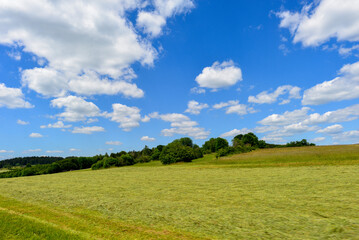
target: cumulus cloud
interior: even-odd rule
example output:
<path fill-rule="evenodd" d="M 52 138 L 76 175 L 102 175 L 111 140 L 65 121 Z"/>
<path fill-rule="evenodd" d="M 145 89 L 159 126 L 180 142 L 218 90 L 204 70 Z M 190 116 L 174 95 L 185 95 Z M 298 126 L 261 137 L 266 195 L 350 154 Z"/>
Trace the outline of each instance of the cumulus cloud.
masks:
<path fill-rule="evenodd" d="M 154 10 L 150 12 L 146 11 L 139 11 L 137 18 L 137 26 L 141 29 L 146 33 L 153 37 L 156 37 L 162 34 L 162 30 L 166 23 L 166 19 L 175 15 L 187 12 L 195 6 L 191 0 L 153 0 Z"/>
<path fill-rule="evenodd" d="M 341 142 L 352 143 L 354 142 L 359 143 L 359 132 L 358 130 L 354 130 L 352 131 L 348 131 L 338 134 L 334 136 L 333 135 L 333 140 L 335 140 Z"/>
<path fill-rule="evenodd" d="M 38 133 L 31 133 L 29 136 L 29 137 L 34 138 L 41 138 L 44 136 L 42 134 Z"/>
<path fill-rule="evenodd" d="M 72 148 L 70 148 L 69 151 L 72 152 L 77 152 L 82 151 L 80 149 Z"/>
<path fill-rule="evenodd" d="M 227 102 L 223 102 L 213 105 L 214 110 L 215 109 L 219 109 L 230 106 L 234 106 L 239 104 L 239 101 L 235 100 L 232 100 Z"/>
<path fill-rule="evenodd" d="M 27 125 L 31 123 L 18 119 L 17 122 L 17 124 L 22 125 Z"/>
<path fill-rule="evenodd" d="M 192 87 L 194 88 L 191 88 L 190 92 L 194 94 L 203 94 L 207 91 L 205 89 L 196 87 Z"/>
<path fill-rule="evenodd" d="M 269 91 L 264 91 L 260 93 L 256 96 L 249 96 L 248 101 L 248 102 L 260 104 L 269 104 L 277 102 L 278 98 L 282 95 L 288 94 L 288 98 L 286 99 L 282 99 L 281 103 L 279 104 L 285 104 L 289 103 L 291 99 L 299 99 L 301 98 L 300 93 L 301 88 L 289 85 L 285 85 L 277 88 L 274 92 L 270 93 L 267 92 Z"/>
<path fill-rule="evenodd" d="M 31 153 L 36 152 L 40 152 L 43 150 L 39 149 L 30 149 L 26 151 L 25 152 Z"/>
<path fill-rule="evenodd" d="M 118 141 L 108 141 L 107 140 L 106 145 L 116 145 L 117 146 L 122 145 L 122 142 Z"/>
<path fill-rule="evenodd" d="M 53 124 L 43 125 L 39 127 L 41 128 L 69 128 L 73 126 L 71 125 L 66 125 L 61 121 L 59 121 Z"/>
<path fill-rule="evenodd" d="M 92 117 L 100 116 L 101 114 L 99 109 L 94 103 L 85 101 L 83 98 L 75 96 L 68 96 L 66 97 L 58 98 L 51 101 L 51 105 L 52 107 L 61 108 L 65 108 L 64 112 L 57 115 L 56 116 L 65 121 L 74 122 L 81 121 L 85 121 L 87 118 Z"/>
<path fill-rule="evenodd" d="M 305 46 L 317 46 L 335 37 L 339 41 L 359 41 L 359 14 L 358 16 L 359 8 L 359 2 L 356 0 L 347 0 L 343 1 L 331 0 L 322 0 L 317 4 L 305 5 L 301 12 L 295 12 L 283 11 L 277 14 L 281 20 L 280 27 L 287 28 L 289 29 L 294 37 L 293 42 L 295 43 L 300 42 Z"/>
<path fill-rule="evenodd" d="M 318 138 L 311 139 L 310 142 L 318 143 L 319 142 L 325 141 L 327 139 L 324 137 L 316 137 Z"/>
<path fill-rule="evenodd" d="M 21 90 L 22 89 L 14 88 L 10 88 L 6 87 L 4 83 L 0 83 L 0 107 L 6 107 L 11 109 L 20 108 L 33 108 L 34 106 L 28 102 L 24 100 L 24 96 Z"/>
<path fill-rule="evenodd" d="M 242 129 L 234 129 L 228 132 L 224 133 L 221 135 L 219 136 L 223 138 L 228 137 L 232 137 L 236 136 L 240 134 L 246 134 L 252 131 L 248 130 L 250 129 L 244 128 Z"/>
<path fill-rule="evenodd" d="M 254 113 L 257 111 L 252 108 L 244 104 L 239 104 L 239 101 L 235 100 L 230 100 L 232 101 L 218 103 L 218 104 L 213 105 L 213 109 L 219 109 L 226 108 L 226 114 L 232 114 L 245 115 L 249 113 Z"/>
<path fill-rule="evenodd" d="M 191 114 L 197 115 L 201 113 L 200 112 L 204 109 L 209 107 L 208 104 L 200 103 L 199 103 L 196 101 L 193 100 L 188 103 L 188 107 L 186 111 L 184 112 L 187 112 Z"/>
<path fill-rule="evenodd" d="M 35 0 L 30 2 L 25 0 L 19 0 L 15 2 L 10 0 L 3 0 L 0 9 L 0 22 L 7 22 L 0 29 L 0 44 L 6 45 L 34 55 L 40 67 L 22 70 L 22 84 L 27 87 L 47 97 L 62 97 L 71 92 L 85 95 L 100 94 L 123 94 L 128 97 L 142 97 L 144 93 L 129 81 L 136 77 L 131 65 L 138 62 L 143 65 L 152 66 L 157 56 L 157 52 L 149 40 L 140 36 L 127 16 L 129 12 L 142 12 L 143 6 L 154 7 L 154 12 L 166 17 L 182 13 L 193 7 L 193 3 L 188 0 L 155 1 L 151 2 L 143 0 L 95 1 L 87 1 L 85 5 L 80 1 L 65 0 L 61 1 L 47 1 Z M 163 21 L 146 21 L 152 24 L 157 23 L 163 27 Z"/>
<path fill-rule="evenodd" d="M 141 117 L 140 113 L 140 109 L 136 107 L 129 107 L 125 105 L 117 103 L 112 105 L 113 109 L 113 112 L 107 115 L 111 120 L 115 122 L 120 123 L 119 127 L 123 129 L 123 131 L 130 131 L 134 128 L 140 126 Z"/>
<path fill-rule="evenodd" d="M 163 136 L 173 136 L 176 134 L 183 135 L 195 138 L 196 139 L 205 139 L 209 136 L 210 132 L 205 130 L 204 128 L 197 127 L 198 123 L 194 121 L 191 121 L 190 118 L 182 114 L 175 113 L 167 114 L 166 114 L 153 113 L 149 116 L 156 119 L 160 119 L 164 121 L 172 123 L 171 124 L 171 128 L 169 129 L 163 129 L 161 132 Z"/>
<path fill-rule="evenodd" d="M 294 122 L 298 122 L 302 121 L 306 119 L 308 115 L 307 114 L 310 109 L 311 108 L 305 107 L 301 109 L 292 111 L 286 111 L 285 113 L 281 114 L 273 114 L 269 116 L 258 122 L 259 123 L 263 125 L 278 126 L 282 126 L 291 124 Z"/>
<path fill-rule="evenodd" d="M 143 136 L 141 139 L 141 141 L 145 141 L 152 142 L 156 140 L 157 139 L 147 136 Z"/>
<path fill-rule="evenodd" d="M 72 131 L 72 133 L 81 134 L 92 134 L 96 132 L 103 132 L 106 130 L 102 127 L 98 126 L 93 126 L 91 127 L 75 127 Z"/>
<path fill-rule="evenodd" d="M 318 130 L 317 133 L 334 134 L 338 134 L 338 133 L 342 132 L 343 128 L 343 126 L 339 124 L 334 124 L 336 125 L 332 125 L 327 127 L 323 129 Z"/>
<path fill-rule="evenodd" d="M 357 62 L 353 64 L 348 64 L 342 67 L 340 71 L 340 76 L 330 81 L 326 81 L 315 86 L 305 91 L 303 96 L 302 105 L 315 105 L 324 104 L 329 102 L 347 100 L 359 98 L 359 62 Z"/>
<path fill-rule="evenodd" d="M 210 88 L 214 90 L 235 85 L 237 82 L 242 80 L 242 72 L 240 68 L 236 66 L 232 60 L 228 61 L 221 62 L 215 62 L 211 67 L 207 67 L 203 69 L 202 73 L 196 77 L 196 81 L 200 87 L 205 88 Z"/>

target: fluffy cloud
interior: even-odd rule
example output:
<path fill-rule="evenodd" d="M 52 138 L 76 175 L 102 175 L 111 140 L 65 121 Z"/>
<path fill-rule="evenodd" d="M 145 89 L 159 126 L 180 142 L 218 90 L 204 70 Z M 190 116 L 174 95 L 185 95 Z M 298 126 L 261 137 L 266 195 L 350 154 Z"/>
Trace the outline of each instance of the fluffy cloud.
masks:
<path fill-rule="evenodd" d="M 81 134 L 91 134 L 95 132 L 103 132 L 106 130 L 102 127 L 98 126 L 93 126 L 91 127 L 75 127 L 72 131 L 72 133 Z"/>
<path fill-rule="evenodd" d="M 343 128 L 343 126 L 339 124 L 334 124 L 336 125 L 332 125 L 327 127 L 323 129 L 318 130 L 317 133 L 335 134 L 337 134 L 341 132 L 342 132 Z"/>
<path fill-rule="evenodd" d="M 106 145 L 116 145 L 117 146 L 122 145 L 122 142 L 118 141 L 108 141 L 107 140 Z"/>
<path fill-rule="evenodd" d="M 311 114 L 303 121 L 305 124 L 309 124 L 311 125 L 315 124 L 328 123 L 332 123 L 345 122 L 352 121 L 359 118 L 359 104 L 357 104 L 341 109 L 340 109 L 333 111 L 329 111 L 321 115 L 322 114 L 315 113 Z"/>
<path fill-rule="evenodd" d="M 126 0 L 112 1 L 87 1 L 85 5 L 80 1 L 65 0 L 61 1 L 49 1 L 35 0 L 30 2 L 25 0 L 19 0 L 15 2 L 10 0 L 3 0 L 0 7 L 0 22 L 7 22 L 0 29 L 0 43 L 35 55 L 37 59 L 43 59 L 45 66 L 31 69 L 27 69 L 22 72 L 22 84 L 45 96 L 61 97 L 69 91 L 88 95 L 95 94 L 115 94 L 120 93 L 132 97 L 140 97 L 144 94 L 135 85 L 127 82 L 135 77 L 131 65 L 135 63 L 152 66 L 157 56 L 157 52 L 152 46 L 150 42 L 138 35 L 132 24 L 127 17 L 128 11 L 137 11 L 142 8 L 147 1 L 139 0 L 130 1 Z M 154 1 L 155 8 L 171 9 L 172 13 L 180 13 L 177 7 L 170 3 L 179 1 Z M 85 81 L 89 81 L 89 85 L 82 89 Z M 97 90 L 93 87 L 95 83 L 99 85 Z M 94 74 L 99 76 L 93 79 Z"/>
<path fill-rule="evenodd" d="M 231 61 L 224 61 L 223 63 L 215 62 L 211 67 L 207 67 L 203 69 L 202 73 L 196 77 L 196 81 L 200 87 L 205 88 L 210 88 L 215 90 L 219 88 L 227 87 L 235 85 L 237 82 L 242 80 L 242 72 L 239 67 L 235 66 L 234 62 L 230 60 Z"/>
<path fill-rule="evenodd" d="M 344 65 L 340 71 L 340 76 L 330 81 L 326 81 L 315 86 L 305 91 L 302 102 L 303 105 L 317 105 L 326 103 L 334 101 L 339 101 L 352 99 L 359 98 L 359 62 L 355 62 L 357 63 Z"/>
<path fill-rule="evenodd" d="M 141 141 L 145 141 L 152 142 L 156 140 L 155 138 L 152 138 L 148 136 L 143 136 L 141 139 Z"/>
<path fill-rule="evenodd" d="M 277 88 L 274 92 L 270 93 L 266 91 L 260 93 L 256 96 L 249 96 L 248 101 L 248 102 L 262 104 L 266 103 L 267 104 L 275 103 L 281 95 L 289 94 L 288 99 L 282 99 L 282 102 L 279 104 L 285 104 L 289 103 L 291 99 L 299 99 L 301 98 L 300 93 L 301 88 L 289 85 L 285 85 Z"/>
<path fill-rule="evenodd" d="M 6 84 L 0 83 L 0 107 L 6 107 L 11 109 L 20 108 L 33 108 L 34 106 L 28 102 L 24 100 L 24 96 L 21 90 L 22 89 L 14 88 L 9 88 L 4 85 Z"/>
<path fill-rule="evenodd" d="M 210 132 L 205 130 L 204 128 L 196 127 L 198 123 L 194 121 L 192 121 L 186 116 L 182 114 L 174 113 L 169 114 L 165 114 L 151 113 L 150 117 L 163 120 L 163 121 L 170 122 L 171 124 L 171 128 L 169 129 L 164 129 L 161 131 L 162 135 L 167 136 L 172 136 L 176 134 L 184 135 L 186 136 L 193 137 L 196 139 L 205 139 L 209 136 Z"/>
<path fill-rule="evenodd" d="M 166 18 L 172 17 L 174 15 L 180 14 L 188 11 L 194 7 L 193 1 L 189 0 L 153 0 L 154 10 L 150 12 L 144 11 L 139 12 L 137 19 L 137 26 L 142 29 L 146 33 L 152 36 L 152 37 L 156 37 L 162 34 L 162 30 L 166 23 Z"/>
<path fill-rule="evenodd" d="M 196 101 L 193 100 L 188 103 L 188 109 L 184 112 L 186 112 L 196 115 L 200 114 L 201 110 L 209 107 L 208 104 L 199 103 Z"/>
<path fill-rule="evenodd" d="M 29 137 L 34 138 L 41 138 L 44 136 L 42 134 L 38 133 L 31 133 L 29 136 Z"/>
<path fill-rule="evenodd" d="M 239 101 L 233 100 L 227 102 L 223 102 L 213 105 L 214 110 L 215 109 L 219 109 L 230 106 L 234 106 L 239 104 Z"/>
<path fill-rule="evenodd" d="M 227 102 L 223 102 L 213 105 L 214 110 L 215 109 L 219 109 L 226 108 L 226 114 L 232 114 L 245 115 L 249 113 L 253 113 L 257 112 L 251 107 L 246 106 L 248 105 L 243 104 L 239 104 L 239 101 L 232 100 Z"/>
<path fill-rule="evenodd" d="M 143 119 L 141 119 L 140 111 L 141 110 L 136 107 L 129 107 L 125 105 L 117 103 L 112 105 L 113 109 L 113 112 L 107 115 L 107 116 L 111 118 L 112 119 L 110 120 L 121 124 L 118 126 L 123 129 L 125 131 L 131 131 L 133 127 L 134 128 L 140 126 L 139 122 Z"/>
<path fill-rule="evenodd" d="M 318 138 L 311 139 L 310 142 L 315 142 L 313 143 L 321 142 L 327 139 L 324 137 L 316 137 Z"/>
<path fill-rule="evenodd" d="M 239 129 L 234 129 L 228 132 L 224 133 L 221 135 L 219 136 L 223 138 L 228 137 L 232 137 L 236 136 L 240 134 L 245 134 L 250 132 L 250 130 L 246 128 L 245 128 L 238 130 Z"/>
<path fill-rule="evenodd" d="M 354 131 L 349 131 L 338 134 L 334 136 L 333 135 L 333 140 L 334 140 L 341 142 L 345 142 L 350 143 L 357 142 L 358 144 L 359 140 L 359 131 L 357 130 L 352 130 Z"/>
<path fill-rule="evenodd" d="M 100 116 L 101 114 L 99 109 L 94 103 L 85 101 L 83 98 L 75 96 L 67 96 L 69 97 L 64 97 L 55 99 L 51 101 L 51 105 L 52 107 L 61 108 L 65 108 L 65 112 L 59 114 L 56 116 L 66 121 L 72 122 L 81 121 L 85 121 L 87 118 L 92 117 Z"/>
<path fill-rule="evenodd" d="M 27 125 L 31 123 L 18 119 L 17 122 L 17 124 L 22 125 Z"/>
<path fill-rule="evenodd" d="M 283 114 L 282 115 L 278 114 L 273 114 L 269 116 L 258 122 L 259 123 L 263 125 L 278 126 L 290 125 L 291 124 L 297 122 L 303 121 L 308 117 L 307 113 L 311 109 L 307 107 L 303 107 L 302 109 L 291 111 L 287 111 Z"/>
<path fill-rule="evenodd" d="M 289 29 L 294 36 L 294 43 L 300 42 L 305 46 L 317 46 L 335 37 L 339 41 L 359 41 L 359 2 L 356 0 L 347 0 L 343 1 L 331 0 L 322 0 L 317 4 L 305 5 L 301 13 L 298 12 L 292 13 L 288 11 L 283 11 L 277 14 L 281 19 L 280 26 Z"/>
<path fill-rule="evenodd" d="M 69 128 L 73 126 L 71 125 L 66 125 L 61 121 L 59 121 L 53 124 L 43 125 L 39 127 L 41 128 Z"/>

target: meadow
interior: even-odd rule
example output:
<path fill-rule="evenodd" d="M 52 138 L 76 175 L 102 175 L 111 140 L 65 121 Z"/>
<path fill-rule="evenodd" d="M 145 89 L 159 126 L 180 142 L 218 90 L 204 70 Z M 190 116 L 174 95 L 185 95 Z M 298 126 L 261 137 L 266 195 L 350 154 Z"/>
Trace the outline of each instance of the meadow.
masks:
<path fill-rule="evenodd" d="M 214 154 L 205 156 L 190 163 L 181 163 L 165 166 L 157 161 L 126 167 L 93 171 L 83 170 L 40 176 L 0 179 L 0 239 L 359 239 L 359 145 L 347 145 L 345 146 L 331 146 L 273 149 L 266 149 L 216 159 Z"/>

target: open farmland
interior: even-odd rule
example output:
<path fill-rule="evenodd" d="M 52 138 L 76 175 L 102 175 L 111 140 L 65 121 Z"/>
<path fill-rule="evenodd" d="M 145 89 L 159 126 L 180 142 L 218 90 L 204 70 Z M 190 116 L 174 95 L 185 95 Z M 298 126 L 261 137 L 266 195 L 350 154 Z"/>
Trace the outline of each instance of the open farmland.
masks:
<path fill-rule="evenodd" d="M 359 239 L 359 146 L 355 145 L 341 146 L 309 147 L 258 150 L 250 153 L 231 156 L 216 160 L 214 155 L 208 155 L 191 163 L 182 163 L 163 167 L 158 161 L 127 167 L 95 171 L 86 170 L 39 176 L 5 179 L 0 179 L 0 239 L 7 239 L 247 239 Z"/>

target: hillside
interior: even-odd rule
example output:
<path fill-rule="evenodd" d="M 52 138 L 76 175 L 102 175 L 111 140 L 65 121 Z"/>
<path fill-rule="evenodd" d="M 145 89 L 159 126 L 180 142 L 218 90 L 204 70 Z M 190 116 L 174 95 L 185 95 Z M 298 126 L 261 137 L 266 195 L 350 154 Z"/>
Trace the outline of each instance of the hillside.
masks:
<path fill-rule="evenodd" d="M 0 239 L 9 239 L 162 239 L 318 239 L 322 238 L 353 239 L 359 235 L 359 175 L 359 145 L 267 149 L 216 159 L 214 155 L 207 155 L 190 163 L 181 163 L 165 166 L 158 161 L 121 168 L 112 168 L 98 171 L 84 170 L 48 175 L 7 179 L 0 179 L 2 190 L 0 194 Z"/>

